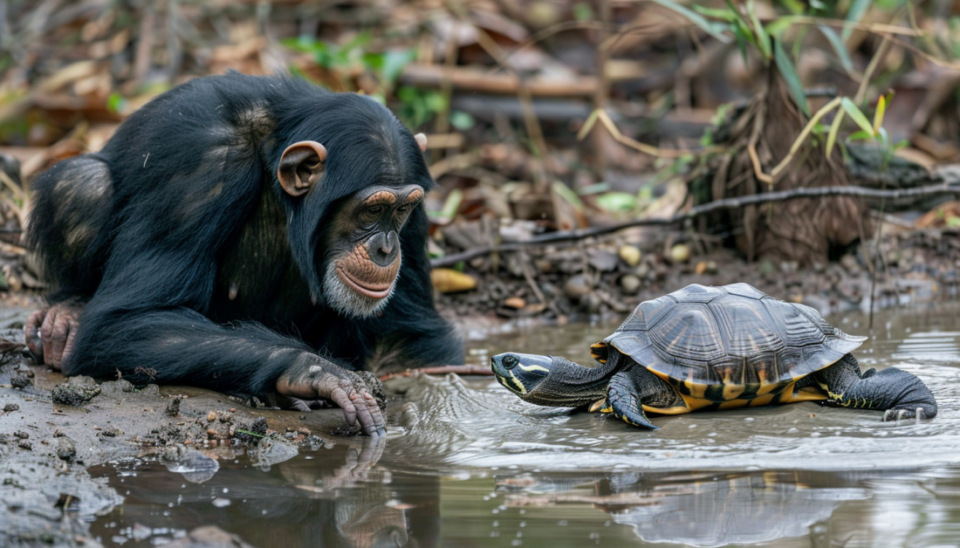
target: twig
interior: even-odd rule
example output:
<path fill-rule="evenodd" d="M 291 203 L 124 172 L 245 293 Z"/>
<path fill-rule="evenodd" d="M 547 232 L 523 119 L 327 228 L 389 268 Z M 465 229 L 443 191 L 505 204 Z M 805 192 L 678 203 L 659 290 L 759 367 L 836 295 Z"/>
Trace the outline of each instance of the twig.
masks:
<path fill-rule="evenodd" d="M 398 377 L 409 377 L 416 374 L 443 375 L 453 373 L 460 375 L 473 375 L 490 376 L 494 374 L 488 366 L 459 365 L 441 366 L 427 367 L 416 369 L 409 369 L 399 372 L 392 373 L 380 376 L 379 379 L 383 381 Z"/>
<path fill-rule="evenodd" d="M 829 196 L 857 196 L 867 198 L 880 198 L 892 200 L 936 194 L 960 194 L 960 181 L 906 189 L 888 190 L 872 189 L 853 185 L 845 186 L 802 188 L 744 196 L 719 200 L 698 206 L 666 218 L 639 219 L 611 225 L 555 232 L 534 237 L 528 240 L 496 246 L 485 246 L 431 260 L 431 266 L 436 267 L 449 266 L 497 251 L 501 252 L 514 251 L 525 248 L 604 235 L 639 226 L 657 226 L 670 225 L 716 211 L 730 209 L 737 209 L 751 205 L 797 199 L 819 198 Z"/>
<path fill-rule="evenodd" d="M 711 153 L 720 151 L 724 148 L 714 146 L 701 148 L 693 150 L 671 149 L 663 149 L 639 142 L 622 134 L 605 110 L 597 109 L 591 113 L 578 133 L 577 138 L 582 141 L 591 131 L 598 120 L 617 142 L 643 153 L 660 158 L 680 158 L 697 153 Z"/>

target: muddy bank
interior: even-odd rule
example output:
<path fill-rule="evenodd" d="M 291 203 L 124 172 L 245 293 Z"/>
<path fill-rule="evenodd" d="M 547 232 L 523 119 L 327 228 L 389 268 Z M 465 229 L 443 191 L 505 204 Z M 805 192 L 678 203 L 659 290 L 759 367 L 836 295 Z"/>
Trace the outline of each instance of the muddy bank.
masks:
<path fill-rule="evenodd" d="M 874 243 L 852 246 L 835 261 L 802 266 L 795 262 L 747 261 L 732 249 L 705 245 L 691 234 L 646 230 L 568 246 L 550 246 L 474 259 L 461 264 L 462 272 L 475 281 L 475 288 L 438 294 L 438 307 L 451 319 L 478 330 L 498 328 L 504 319 L 517 319 L 536 324 L 563 324 L 569 321 L 615 319 L 631 312 L 638 304 L 694 283 L 713 285 L 746 282 L 779 299 L 806 304 L 825 314 L 869 310 L 873 274 L 876 270 L 876 308 L 935 301 L 955 296 L 960 278 L 960 231 L 955 228 L 912 230 L 887 223 L 879 254 Z"/>
<path fill-rule="evenodd" d="M 217 471 L 219 459 L 247 455 L 256 466 L 269 466 L 296 456 L 301 449 L 317 449 L 326 443 L 322 437 L 357 433 L 347 426 L 339 409 L 328 409 L 304 413 L 267 408 L 248 407 L 229 397 L 212 391 L 190 387 L 148 385 L 138 388 L 123 379 L 99 383 L 88 377 L 66 378 L 44 366 L 29 365 L 16 347 L 6 351 L 0 373 L 0 546 L 100 546 L 88 534 L 88 522 L 95 516 L 107 513 L 124 500 L 115 490 L 89 476 L 85 468 L 113 460 L 136 457 L 154 457 L 189 481 L 205 481 Z M 19 328 L 0 332 L 0 339 L 23 340 Z"/>

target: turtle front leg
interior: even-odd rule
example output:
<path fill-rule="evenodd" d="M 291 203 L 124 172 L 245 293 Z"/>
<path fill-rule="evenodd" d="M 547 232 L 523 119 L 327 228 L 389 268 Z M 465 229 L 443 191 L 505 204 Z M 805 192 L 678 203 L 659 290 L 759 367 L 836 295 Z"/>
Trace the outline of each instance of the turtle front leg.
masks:
<path fill-rule="evenodd" d="M 600 412 L 609 413 L 631 425 L 651 430 L 655 430 L 659 428 L 651 423 L 645 414 L 642 406 L 645 404 L 660 407 L 669 407 L 663 403 L 676 403 L 676 399 L 683 402 L 674 389 L 658 377 L 645 369 L 635 367 L 617 373 L 610 379 L 607 390 L 606 404 Z"/>
<path fill-rule="evenodd" d="M 872 368 L 862 373 L 857 361 L 851 354 L 847 354 L 839 361 L 825 369 L 815 373 L 815 379 L 822 389 L 827 392 L 829 402 L 844 407 L 885 411 L 883 421 L 914 418 L 934 418 L 938 412 L 937 403 L 932 393 L 918 377 L 896 368 L 888 368 L 881 371 Z"/>

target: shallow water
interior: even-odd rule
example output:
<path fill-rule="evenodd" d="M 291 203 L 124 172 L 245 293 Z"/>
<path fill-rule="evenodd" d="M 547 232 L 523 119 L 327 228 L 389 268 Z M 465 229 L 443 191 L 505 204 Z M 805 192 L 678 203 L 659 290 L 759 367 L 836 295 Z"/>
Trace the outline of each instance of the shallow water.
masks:
<path fill-rule="evenodd" d="M 528 406 L 489 378 L 413 378 L 390 381 L 407 395 L 391 407 L 389 437 L 380 443 L 368 438 L 330 440 L 326 447 L 268 467 L 254 467 L 245 455 L 220 459 L 220 469 L 202 484 L 195 475 L 172 472 L 158 462 L 139 460 L 116 463 L 93 470 L 126 497 L 124 505 L 97 520 L 92 529 L 105 545 L 147 546 L 165 543 L 202 524 L 216 524 L 258 547 L 331 546 L 623 546 L 627 545 L 760 546 L 956 546 L 960 538 L 960 305 L 952 304 L 936 308 L 888 311 L 878 317 L 874 334 L 856 354 L 864 367 L 899 367 L 921 376 L 936 395 L 941 412 L 935 420 L 882 423 L 879 412 L 826 408 L 814 403 L 657 418 L 658 432 L 642 432 L 607 416 Z M 468 362 L 486 364 L 490 355 L 506 350 L 561 354 L 581 363 L 590 362 L 588 346 L 616 327 L 572 325 L 471 342 Z M 863 316 L 830 318 L 847 333 L 868 335 Z"/>

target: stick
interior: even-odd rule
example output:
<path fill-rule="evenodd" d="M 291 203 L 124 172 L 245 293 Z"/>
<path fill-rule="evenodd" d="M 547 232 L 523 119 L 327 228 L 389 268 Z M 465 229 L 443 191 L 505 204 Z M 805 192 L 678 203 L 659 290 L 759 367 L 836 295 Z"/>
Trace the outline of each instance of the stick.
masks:
<path fill-rule="evenodd" d="M 379 377 L 382 382 L 397 377 L 410 377 L 416 373 L 434 375 L 443 375 L 451 373 L 455 373 L 459 375 L 471 375 L 492 376 L 494 372 L 488 367 L 484 366 L 462 365 L 449 365 L 443 366 L 426 367 L 417 369 L 408 369 L 404 371 L 387 374 Z"/>
<path fill-rule="evenodd" d="M 534 237 L 525 241 L 510 243 L 498 246 L 485 246 L 431 260 L 432 267 L 449 266 L 494 252 L 516 251 L 523 248 L 581 239 L 613 233 L 624 229 L 642 226 L 657 226 L 670 225 L 716 211 L 730 209 L 737 209 L 750 205 L 806 198 L 806 199 L 830 196 L 857 196 L 867 198 L 880 198 L 892 200 L 936 194 L 960 194 L 960 183 L 945 183 L 907 189 L 889 190 L 879 190 L 852 185 L 846 186 L 803 188 L 758 194 L 715 201 L 695 207 L 667 218 L 657 218 L 639 219 L 611 225 L 555 232 Z"/>

